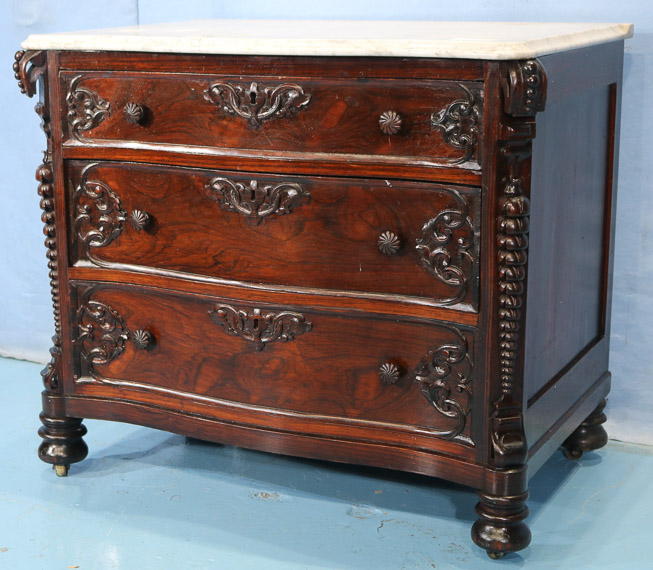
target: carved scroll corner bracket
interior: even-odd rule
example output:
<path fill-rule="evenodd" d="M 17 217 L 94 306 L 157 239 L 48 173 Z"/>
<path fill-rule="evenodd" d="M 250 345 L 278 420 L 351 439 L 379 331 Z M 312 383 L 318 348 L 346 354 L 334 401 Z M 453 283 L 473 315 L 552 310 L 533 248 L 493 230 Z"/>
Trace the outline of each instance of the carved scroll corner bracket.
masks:
<path fill-rule="evenodd" d="M 204 93 L 204 97 L 207 101 L 216 105 L 225 114 L 241 117 L 246 120 L 249 127 L 257 130 L 264 121 L 278 118 L 289 117 L 307 106 L 311 100 L 311 94 L 306 93 L 301 85 L 293 84 L 261 85 L 256 82 L 245 84 L 230 82 L 212 82 Z"/>
<path fill-rule="evenodd" d="M 45 72 L 46 64 L 46 54 L 42 51 L 20 50 L 15 53 L 13 65 L 14 76 L 18 82 L 18 86 L 21 92 L 31 98 L 36 92 L 36 86 L 39 78 Z"/>
<path fill-rule="evenodd" d="M 545 70 L 541 62 L 537 59 L 524 60 L 509 62 L 503 81 L 504 105 L 504 111 L 513 116 L 532 116 L 544 110 L 546 102 L 546 95 L 547 79 Z"/>
<path fill-rule="evenodd" d="M 59 381 L 59 369 L 61 357 L 61 353 L 60 342 L 56 335 L 53 338 L 53 345 L 49 351 L 52 358 L 41 372 L 41 375 L 44 387 L 47 390 L 54 391 L 58 390 L 60 386 Z"/>
<path fill-rule="evenodd" d="M 279 312 L 268 311 L 257 308 L 249 309 L 241 309 L 228 305 L 218 304 L 208 311 L 209 317 L 217 325 L 228 335 L 239 337 L 252 343 L 256 351 L 262 351 L 268 343 L 279 342 L 289 342 L 309 331 L 313 328 L 313 324 L 307 320 L 305 316 L 299 313 L 287 311 Z"/>
<path fill-rule="evenodd" d="M 453 164 L 461 164 L 469 161 L 473 156 L 477 145 L 478 139 L 480 112 L 480 100 L 483 92 L 476 93 L 460 83 L 460 86 L 464 94 L 463 98 L 457 99 L 441 110 L 434 112 L 431 116 L 431 129 L 442 131 L 445 142 L 451 146 L 462 151 L 462 155 L 448 160 Z"/>
<path fill-rule="evenodd" d="M 448 429 L 437 432 L 437 436 L 447 439 L 463 438 L 466 442 L 469 438 L 465 438 L 461 435 L 466 428 L 467 420 L 472 408 L 472 391 L 473 363 L 468 351 L 468 345 L 465 336 L 459 331 L 455 330 L 455 340 L 431 350 L 420 362 L 414 372 L 414 377 L 426 399 L 438 413 L 452 420 L 453 425 Z"/>
<path fill-rule="evenodd" d="M 503 394 L 495 404 L 495 409 L 490 418 L 490 428 L 493 466 L 501 468 L 523 464 L 527 461 L 528 451 L 523 422 L 523 416 L 519 405 L 509 395 Z"/>

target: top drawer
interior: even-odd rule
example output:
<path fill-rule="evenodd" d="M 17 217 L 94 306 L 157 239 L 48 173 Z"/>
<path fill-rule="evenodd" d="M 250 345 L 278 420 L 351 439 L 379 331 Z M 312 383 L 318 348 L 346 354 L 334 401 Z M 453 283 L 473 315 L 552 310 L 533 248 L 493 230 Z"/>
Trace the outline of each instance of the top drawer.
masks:
<path fill-rule="evenodd" d="M 478 151 L 482 134 L 482 84 L 478 82 L 336 78 L 321 79 L 301 77 L 239 76 L 128 73 L 124 72 L 61 72 L 64 140 L 67 145 L 145 145 L 168 150 L 180 150 L 178 146 L 202 147 L 223 152 L 256 151 L 260 157 L 308 157 L 318 161 L 321 155 L 338 155 L 348 162 L 356 161 L 448 166 L 479 169 Z"/>

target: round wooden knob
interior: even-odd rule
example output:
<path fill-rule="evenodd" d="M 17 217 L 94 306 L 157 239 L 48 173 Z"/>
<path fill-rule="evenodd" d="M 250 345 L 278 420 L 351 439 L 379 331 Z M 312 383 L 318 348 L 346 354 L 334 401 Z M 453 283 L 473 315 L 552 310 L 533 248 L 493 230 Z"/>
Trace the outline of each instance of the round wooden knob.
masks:
<path fill-rule="evenodd" d="M 387 135 L 393 135 L 399 132 L 401 128 L 402 124 L 402 120 L 400 115 L 393 111 L 387 111 L 382 113 L 379 119 L 379 126 L 382 132 Z"/>
<path fill-rule="evenodd" d="M 389 385 L 395 384 L 398 381 L 401 374 L 401 371 L 398 365 L 390 362 L 386 362 L 380 366 L 379 371 L 379 377 L 382 383 Z"/>
<path fill-rule="evenodd" d="M 129 221 L 133 228 L 138 231 L 144 230 L 149 224 L 151 220 L 150 215 L 144 211 L 138 210 L 132 210 L 129 216 Z"/>
<path fill-rule="evenodd" d="M 400 249 L 401 245 L 400 239 L 397 234 L 390 231 L 385 231 L 378 237 L 377 245 L 380 251 L 385 255 L 396 255 Z"/>
<path fill-rule="evenodd" d="M 142 350 L 147 349 L 151 345 L 152 345 L 154 340 L 152 334 L 146 330 L 137 330 L 132 333 L 132 337 L 131 339 L 134 345 L 137 349 Z"/>
<path fill-rule="evenodd" d="M 143 106 L 133 102 L 130 102 L 125 105 L 124 110 L 124 114 L 125 120 L 129 123 L 134 125 L 141 124 L 145 116 L 145 110 Z"/>

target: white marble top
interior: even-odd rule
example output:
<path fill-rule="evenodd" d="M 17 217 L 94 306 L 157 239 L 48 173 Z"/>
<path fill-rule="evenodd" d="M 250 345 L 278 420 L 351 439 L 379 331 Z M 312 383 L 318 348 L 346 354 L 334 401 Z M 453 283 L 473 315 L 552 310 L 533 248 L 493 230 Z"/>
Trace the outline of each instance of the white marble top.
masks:
<path fill-rule="evenodd" d="M 397 21 L 346 21 L 324 20 L 319 21 L 233 20 L 196 20 L 191 22 L 158 24 L 76 32 L 30 35 L 21 45 L 26 50 L 86 50 L 259 55 L 379 56 L 416 57 L 443 57 L 499 60 L 529 58 L 632 37 L 634 25 L 610 23 L 544 23 Z"/>

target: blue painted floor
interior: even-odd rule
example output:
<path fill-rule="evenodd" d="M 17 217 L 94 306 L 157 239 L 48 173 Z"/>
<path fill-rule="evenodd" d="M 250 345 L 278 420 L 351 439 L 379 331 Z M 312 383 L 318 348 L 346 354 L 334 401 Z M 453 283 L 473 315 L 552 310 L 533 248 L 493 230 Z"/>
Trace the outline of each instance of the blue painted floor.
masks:
<path fill-rule="evenodd" d="M 472 543 L 468 532 L 474 519 L 475 493 L 469 489 L 415 475 L 290 458 L 208 444 L 141 427 L 87 420 L 89 457 L 82 463 L 72 466 L 68 478 L 57 478 L 51 468 L 36 458 L 40 390 L 39 365 L 0 358 L 0 433 L 0 456 L 5 460 L 0 477 L 0 568 L 17 569 L 227 569 L 348 569 L 537 568 L 653 568 L 650 531 L 653 500 L 653 448 L 614 442 L 574 464 L 557 452 L 531 481 L 530 519 L 534 542 L 527 550 L 493 562 Z"/>

